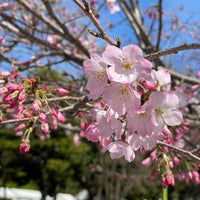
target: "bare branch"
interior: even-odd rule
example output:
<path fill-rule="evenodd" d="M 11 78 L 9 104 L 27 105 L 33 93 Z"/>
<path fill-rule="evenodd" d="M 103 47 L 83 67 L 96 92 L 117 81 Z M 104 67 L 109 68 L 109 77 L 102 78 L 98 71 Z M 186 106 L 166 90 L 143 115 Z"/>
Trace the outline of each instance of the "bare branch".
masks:
<path fill-rule="evenodd" d="M 155 59 L 159 58 L 159 57 L 171 54 L 176 54 L 181 51 L 195 49 L 200 49 L 200 43 L 193 43 L 189 44 L 185 44 L 175 47 L 168 49 L 167 49 L 153 53 L 150 54 L 144 57 L 150 61 L 153 61 Z"/>
<path fill-rule="evenodd" d="M 62 29 L 64 31 L 64 35 L 66 35 L 71 42 L 75 44 L 77 44 L 75 45 L 79 48 L 89 57 L 90 55 L 87 49 L 82 45 L 80 43 L 77 39 L 73 37 L 73 36 L 68 29 L 65 24 L 55 13 L 52 8 L 50 2 L 47 0 L 42 0 L 42 1 L 50 15 L 57 23 Z"/>
<path fill-rule="evenodd" d="M 106 33 L 95 16 L 93 12 L 90 8 L 86 7 L 88 8 L 85 8 L 84 4 L 83 4 L 78 0 L 73 0 L 84 13 L 88 16 L 99 32 L 99 35 L 100 33 L 102 39 L 105 40 L 108 44 L 112 45 L 117 46 L 117 43 L 110 38 Z"/>
<path fill-rule="evenodd" d="M 193 152 L 194 151 L 188 151 L 172 145 L 166 143 L 161 141 L 157 141 L 157 145 L 158 144 L 162 146 L 165 146 L 177 152 L 178 153 L 179 153 L 188 157 L 190 158 L 188 159 L 191 159 L 195 162 L 200 162 L 200 157 L 196 156 Z"/>
<path fill-rule="evenodd" d="M 162 11 L 163 13 L 162 6 L 162 0 L 159 0 L 158 7 L 158 11 L 159 15 L 158 16 L 159 20 L 158 31 L 157 39 L 156 50 L 158 51 L 159 50 L 161 38 L 162 32 L 163 23 L 162 22 Z"/>

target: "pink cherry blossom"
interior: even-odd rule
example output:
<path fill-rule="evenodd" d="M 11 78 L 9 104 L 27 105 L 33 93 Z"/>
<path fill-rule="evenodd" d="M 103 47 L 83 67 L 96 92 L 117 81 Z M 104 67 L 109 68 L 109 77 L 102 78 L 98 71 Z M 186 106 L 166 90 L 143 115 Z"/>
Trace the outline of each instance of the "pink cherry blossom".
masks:
<path fill-rule="evenodd" d="M 100 97 L 101 94 L 107 84 L 108 80 L 107 78 L 106 69 L 107 65 L 103 59 L 96 54 L 92 54 L 94 55 L 91 55 L 91 59 L 86 60 L 83 64 L 85 73 L 88 79 L 87 85 L 86 87 L 89 91 L 90 93 L 89 98 L 94 100 Z"/>
<path fill-rule="evenodd" d="M 120 7 L 116 4 L 116 0 L 106 0 L 106 5 L 107 5 L 109 9 L 111 14 L 113 14 L 119 11 L 120 11 Z"/>
<path fill-rule="evenodd" d="M 138 111 L 132 114 L 127 116 L 127 129 L 131 132 L 139 134 L 141 136 L 151 135 L 156 125 L 153 121 L 152 115 L 152 111 L 146 111 L 148 112 L 142 111 Z"/>
<path fill-rule="evenodd" d="M 112 81 L 124 84 L 131 83 L 135 81 L 138 77 L 143 77 L 143 73 L 147 73 L 150 74 L 152 66 L 152 64 L 148 61 L 142 57 L 142 50 L 138 47 L 135 45 L 128 45 L 130 46 L 123 47 L 122 50 L 114 46 L 108 46 L 104 52 L 103 54 L 103 58 L 109 63 L 109 67 L 107 69 L 108 76 L 110 81 L 112 82 Z"/>
<path fill-rule="evenodd" d="M 122 115 L 128 112 L 132 113 L 138 110 L 140 103 L 140 95 L 134 88 L 129 85 L 125 85 L 114 83 L 106 87 L 104 91 L 102 96 L 104 101 L 111 106 L 112 109 L 120 115 Z"/>
<path fill-rule="evenodd" d="M 116 141 L 111 143 L 107 146 L 102 149 L 102 153 L 103 152 L 109 151 L 110 153 L 111 158 L 114 159 L 120 158 L 124 156 L 125 158 L 128 162 L 132 162 L 135 158 L 135 154 L 130 145 L 122 141 Z"/>
<path fill-rule="evenodd" d="M 168 125 L 173 126 L 180 125 L 182 121 L 182 115 L 180 111 L 178 110 L 179 100 L 176 94 L 174 93 L 154 92 L 153 91 L 149 97 L 149 101 L 144 104 L 143 108 L 153 108 L 154 110 L 154 112 L 153 117 L 154 117 L 156 122 L 159 129 L 163 128 L 164 123 L 166 123 Z"/>
<path fill-rule="evenodd" d="M 158 88 L 160 90 L 164 90 L 169 91 L 171 86 L 171 77 L 170 73 L 166 70 L 165 69 L 161 69 L 157 71 L 153 70 L 152 71 L 152 75 L 155 82 L 157 82 Z"/>

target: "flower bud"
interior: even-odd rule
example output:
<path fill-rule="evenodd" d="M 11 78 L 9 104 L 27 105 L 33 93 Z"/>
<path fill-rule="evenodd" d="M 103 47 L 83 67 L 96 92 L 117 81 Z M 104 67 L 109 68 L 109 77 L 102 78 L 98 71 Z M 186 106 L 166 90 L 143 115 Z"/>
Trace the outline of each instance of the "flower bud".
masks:
<path fill-rule="evenodd" d="M 29 152 L 30 150 L 30 146 L 29 142 L 25 141 L 21 141 L 23 142 L 20 144 L 20 154 L 24 154 Z"/>

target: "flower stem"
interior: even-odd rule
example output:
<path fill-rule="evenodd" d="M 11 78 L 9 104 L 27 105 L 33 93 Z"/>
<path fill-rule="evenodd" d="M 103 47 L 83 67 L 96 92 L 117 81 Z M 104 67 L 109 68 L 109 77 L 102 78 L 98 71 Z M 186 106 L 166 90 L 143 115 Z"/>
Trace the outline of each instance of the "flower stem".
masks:
<path fill-rule="evenodd" d="M 168 200 L 168 187 L 164 188 L 163 189 L 163 200 Z"/>

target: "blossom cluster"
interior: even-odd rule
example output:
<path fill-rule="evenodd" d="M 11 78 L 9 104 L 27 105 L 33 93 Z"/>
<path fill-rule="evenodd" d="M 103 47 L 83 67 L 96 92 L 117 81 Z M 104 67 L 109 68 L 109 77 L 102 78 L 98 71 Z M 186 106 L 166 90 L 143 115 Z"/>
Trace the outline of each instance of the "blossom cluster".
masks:
<path fill-rule="evenodd" d="M 89 92 L 89 98 L 93 100 L 101 100 L 90 113 L 93 120 L 86 130 L 85 137 L 92 142 L 99 142 L 102 146 L 102 152 L 109 151 L 112 159 L 123 157 L 129 162 L 133 161 L 135 157 L 135 151 L 139 150 L 144 151 L 152 150 L 156 145 L 158 140 L 163 140 L 170 136 L 172 127 L 180 125 L 182 121 L 182 114 L 179 110 L 179 98 L 175 91 L 171 91 L 171 76 L 167 70 L 161 69 L 157 71 L 153 69 L 152 63 L 143 57 L 141 49 L 135 45 L 128 45 L 121 49 L 115 46 L 107 46 L 102 55 L 92 54 L 90 59 L 84 61 L 83 66 L 87 79 L 87 89 Z"/>
<path fill-rule="evenodd" d="M 56 130 L 58 121 L 60 122 L 64 122 L 65 118 L 63 115 L 55 105 L 50 105 L 48 101 L 48 96 L 54 94 L 65 95 L 69 93 L 69 91 L 63 88 L 48 88 L 48 86 L 40 86 L 39 82 L 39 78 L 29 78 L 21 80 L 21 82 L 17 81 L 18 75 L 16 70 L 12 69 L 11 73 L 7 74 L 0 72 L 0 101 L 3 105 L 0 114 L 0 122 L 4 122 L 8 119 L 9 115 L 13 116 L 20 124 L 18 123 L 15 128 L 16 135 L 23 137 L 21 138 L 20 153 L 25 153 L 29 152 L 30 148 L 29 139 L 30 135 L 33 131 L 33 129 L 37 130 L 35 123 L 38 121 L 40 122 L 40 132 L 42 131 L 47 136 L 50 132 L 50 124 L 54 130 Z M 12 83 L 13 79 L 15 83 Z M 41 137 L 41 134 L 37 135 Z"/>

